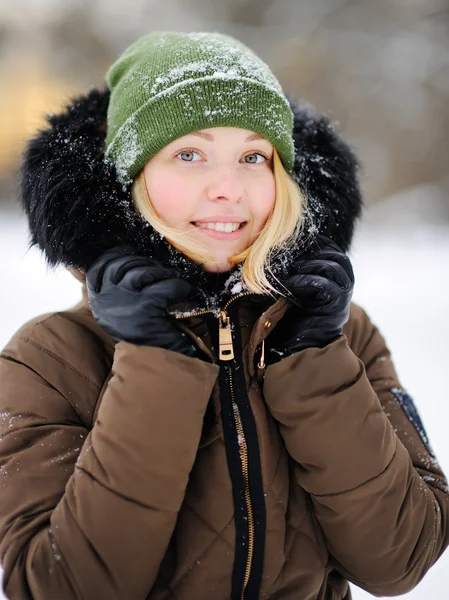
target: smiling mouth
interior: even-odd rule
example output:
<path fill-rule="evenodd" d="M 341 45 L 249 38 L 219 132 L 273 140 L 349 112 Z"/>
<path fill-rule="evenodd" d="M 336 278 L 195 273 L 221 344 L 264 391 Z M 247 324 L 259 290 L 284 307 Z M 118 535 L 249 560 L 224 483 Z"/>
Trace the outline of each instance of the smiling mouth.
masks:
<path fill-rule="evenodd" d="M 208 231 L 213 231 L 223 233 L 233 233 L 236 231 L 243 229 L 243 228 L 247 223 L 248 222 L 244 221 L 240 223 L 239 227 L 231 231 L 227 231 L 223 229 L 215 229 L 215 227 L 205 227 L 204 223 L 202 226 L 198 224 L 195 222 L 190 222 L 193 226 L 199 229 L 205 229 Z M 224 225 L 226 225 L 225 222 Z"/>

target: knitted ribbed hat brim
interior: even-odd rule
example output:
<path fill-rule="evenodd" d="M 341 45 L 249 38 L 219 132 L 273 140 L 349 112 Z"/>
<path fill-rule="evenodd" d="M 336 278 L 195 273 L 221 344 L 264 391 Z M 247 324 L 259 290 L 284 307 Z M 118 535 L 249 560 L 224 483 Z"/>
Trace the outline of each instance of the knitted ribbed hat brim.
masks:
<path fill-rule="evenodd" d="M 133 179 L 149 159 L 171 142 L 194 131 L 220 126 L 237 127 L 253 131 L 270 140 L 277 149 L 281 160 L 287 169 L 293 168 L 292 144 L 289 133 L 292 127 L 291 123 L 285 123 L 285 107 L 283 99 L 276 93 L 254 81 L 245 78 L 245 86 L 240 85 L 242 80 L 209 76 L 198 80 L 183 82 L 150 98 L 125 121 L 116 132 L 110 131 L 108 137 L 113 139 L 108 147 L 106 155 L 115 163 L 119 176 L 122 180 Z M 207 99 L 204 93 L 204 83 L 207 83 Z M 226 100 L 221 100 L 225 94 Z"/>

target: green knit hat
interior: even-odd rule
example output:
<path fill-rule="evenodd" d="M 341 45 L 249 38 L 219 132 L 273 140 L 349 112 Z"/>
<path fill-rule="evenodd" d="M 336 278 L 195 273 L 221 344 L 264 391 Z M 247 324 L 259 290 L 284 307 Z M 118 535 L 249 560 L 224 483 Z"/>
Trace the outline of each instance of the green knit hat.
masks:
<path fill-rule="evenodd" d="M 132 181 L 148 160 L 172 141 L 194 131 L 219 126 L 237 127 L 254 131 L 269 140 L 277 150 L 285 168 L 290 171 L 293 167 L 294 149 L 292 137 L 293 121 L 292 111 L 279 83 L 267 65 L 247 47 L 234 38 L 218 33 L 153 32 L 139 39 L 128 48 L 108 70 L 107 83 L 111 92 L 107 120 L 106 157 L 115 163 L 119 179 L 125 184 Z"/>

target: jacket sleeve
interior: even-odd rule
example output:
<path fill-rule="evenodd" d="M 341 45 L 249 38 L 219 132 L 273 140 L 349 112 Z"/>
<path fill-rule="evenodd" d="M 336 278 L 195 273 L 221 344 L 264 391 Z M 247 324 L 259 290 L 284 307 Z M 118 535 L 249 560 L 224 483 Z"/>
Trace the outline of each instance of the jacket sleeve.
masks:
<path fill-rule="evenodd" d="M 415 587 L 449 544 L 449 493 L 446 480 L 433 453 L 418 414 L 410 397 L 399 383 L 388 349 L 382 336 L 359 306 L 352 304 L 349 322 L 342 337 L 322 349 L 310 348 L 288 357 L 267 368 L 264 383 L 264 396 L 272 414 L 278 422 L 289 453 L 296 463 L 295 470 L 298 483 L 311 495 L 315 515 L 322 529 L 330 552 L 333 565 L 344 577 L 370 593 L 381 596 L 401 595 Z"/>
<path fill-rule="evenodd" d="M 96 419 L 90 432 L 83 425 L 74 406 L 85 401 L 83 394 L 99 393 L 98 387 L 85 375 L 34 342 L 21 340 L 5 350 L 0 357 L 0 417 L 1 429 L 0 456 L 0 551 L 4 572 L 4 590 L 10 600 L 91 599 L 144 599 L 152 587 L 172 535 L 199 444 L 204 415 L 218 372 L 218 366 L 160 348 L 137 346 L 123 342 L 117 344 L 113 365 L 113 375 L 107 384 Z"/>

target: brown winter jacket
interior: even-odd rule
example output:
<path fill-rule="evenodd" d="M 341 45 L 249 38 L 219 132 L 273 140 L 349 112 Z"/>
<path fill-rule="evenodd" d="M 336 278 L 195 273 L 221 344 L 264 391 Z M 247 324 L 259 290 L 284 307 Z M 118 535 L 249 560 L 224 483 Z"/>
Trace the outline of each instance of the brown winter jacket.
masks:
<path fill-rule="evenodd" d="M 139 347 L 123 341 L 115 345 L 93 320 L 84 287 L 83 302 L 70 310 L 40 317 L 22 326 L 0 355 L 0 559 L 4 568 L 4 585 L 10 600 L 260 600 L 349 600 L 348 580 L 376 595 L 399 595 L 414 587 L 449 544 L 449 491 L 410 396 L 401 387 L 382 336 L 361 308 L 353 304 L 342 338 L 322 349 L 309 348 L 264 369 L 258 367 L 265 343 L 288 307 L 288 301 L 240 293 L 237 284 L 217 294 L 216 282 L 154 232 L 134 211 L 129 188 L 124 189 L 102 151 L 108 92 L 92 91 L 50 119 L 50 127 L 30 141 L 22 166 L 21 199 L 29 221 L 31 242 L 41 248 L 50 264 L 65 264 L 84 272 L 101 253 L 119 242 L 175 268 L 194 285 L 196 297 L 178 306 L 178 323 L 204 353 L 196 359 L 155 347 Z M 361 205 L 355 156 L 325 117 L 294 105 L 295 177 L 309 200 L 304 232 L 327 235 L 347 252 Z M 287 277 L 305 240 L 301 236 L 295 249 L 276 256 L 271 265 L 276 277 Z M 216 308 L 224 308 L 230 321 L 227 340 L 220 336 Z M 234 359 L 222 361 L 219 352 L 231 339 Z"/>
<path fill-rule="evenodd" d="M 36 318 L 20 329 L 0 355 L 1 468 L 0 545 L 8 597 L 12 600 L 103 599 L 230 599 L 236 551 L 235 506 L 225 445 L 219 372 L 227 363 L 218 364 L 209 339 L 219 321 L 213 316 L 208 326 L 205 314 L 178 319 L 200 347 L 207 350 L 211 363 L 155 347 L 139 347 L 122 341 L 116 347 L 94 321 L 84 293 L 84 300 L 73 309 Z M 252 472 L 251 459 L 260 461 L 263 492 L 246 500 L 248 542 L 241 560 L 250 582 L 253 568 L 261 568 L 260 598 L 290 600 L 333 600 L 350 598 L 347 580 L 376 595 L 397 595 L 413 589 L 448 544 L 449 497 L 446 480 L 419 431 L 400 404 L 401 387 L 382 336 L 361 308 L 354 304 L 342 338 L 322 349 L 307 349 L 263 370 L 257 368 L 261 343 L 284 313 L 288 302 L 280 298 L 261 314 L 251 295 L 235 296 L 227 308 L 240 332 L 234 350 L 243 358 L 244 374 L 228 382 L 237 392 L 244 384 L 257 433 L 258 456 L 248 454 L 252 431 L 243 406 L 239 409 L 249 440 L 238 426 L 243 477 Z M 259 502 L 265 505 L 264 540 L 254 532 Z M 257 564 L 258 545 L 264 546 L 262 568 Z M 213 419 L 205 419 L 209 399 L 213 407 Z"/>

